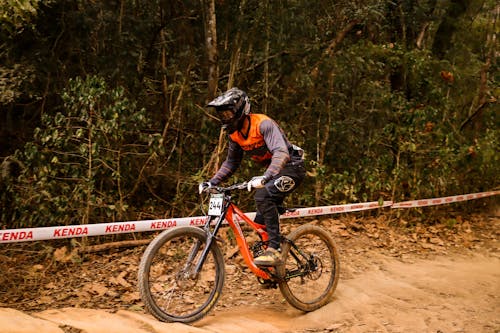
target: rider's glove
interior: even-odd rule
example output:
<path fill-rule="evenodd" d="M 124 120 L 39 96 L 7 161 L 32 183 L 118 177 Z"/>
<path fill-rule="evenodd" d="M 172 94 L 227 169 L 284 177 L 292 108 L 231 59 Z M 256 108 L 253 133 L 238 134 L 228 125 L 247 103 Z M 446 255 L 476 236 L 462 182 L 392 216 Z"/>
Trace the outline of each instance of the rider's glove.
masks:
<path fill-rule="evenodd" d="M 248 191 L 250 191 L 253 189 L 251 188 L 259 189 L 257 188 L 262 188 L 264 187 L 267 180 L 266 179 L 264 176 L 256 176 L 258 177 L 253 177 L 248 183 L 247 188 L 248 186 Z"/>
<path fill-rule="evenodd" d="M 213 185 L 209 182 L 203 182 L 199 184 L 199 194 L 200 194 L 206 190 L 207 189 L 211 188 L 212 186 Z"/>

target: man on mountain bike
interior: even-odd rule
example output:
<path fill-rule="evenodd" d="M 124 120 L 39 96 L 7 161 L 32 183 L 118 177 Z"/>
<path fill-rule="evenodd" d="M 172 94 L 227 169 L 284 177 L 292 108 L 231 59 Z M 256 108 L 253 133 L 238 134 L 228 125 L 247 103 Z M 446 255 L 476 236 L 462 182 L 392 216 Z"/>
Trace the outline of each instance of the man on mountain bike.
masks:
<path fill-rule="evenodd" d="M 222 127 L 228 132 L 229 144 L 227 157 L 220 168 L 210 180 L 199 185 L 200 193 L 207 188 L 218 185 L 232 175 L 241 163 L 244 152 L 248 153 L 253 160 L 266 167 L 265 171 L 261 176 L 253 177 L 248 184 L 248 190 L 255 188 L 256 217 L 255 222 L 266 227 L 269 238 L 268 248 L 262 255 L 254 259 L 255 265 L 266 266 L 274 266 L 280 261 L 280 238 L 279 215 L 283 213 L 283 202 L 286 196 L 291 192 L 301 183 L 305 176 L 305 170 L 302 149 L 290 143 L 277 123 L 266 115 L 250 113 L 250 102 L 246 93 L 238 88 L 231 88 L 207 104 L 207 107 L 214 107 L 222 123 Z"/>

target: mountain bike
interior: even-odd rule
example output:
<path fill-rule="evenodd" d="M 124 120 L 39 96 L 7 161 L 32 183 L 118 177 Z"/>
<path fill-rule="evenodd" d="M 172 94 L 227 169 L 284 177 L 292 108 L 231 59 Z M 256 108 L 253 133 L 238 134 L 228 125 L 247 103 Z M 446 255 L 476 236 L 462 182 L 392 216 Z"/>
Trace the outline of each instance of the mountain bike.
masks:
<path fill-rule="evenodd" d="M 257 276 L 257 281 L 265 287 L 278 287 L 286 300 L 294 307 L 305 312 L 313 311 L 328 303 L 336 288 L 339 277 L 339 255 L 333 238 L 325 229 L 312 224 L 303 224 L 287 235 L 281 235 L 281 259 L 278 265 L 271 267 L 255 266 L 253 259 L 261 254 L 267 247 L 268 237 L 265 227 L 254 222 L 241 211 L 232 200 L 231 193 L 235 190 L 247 189 L 247 182 L 224 187 L 209 187 L 208 213 L 203 227 L 185 226 L 163 231 L 148 245 L 141 259 L 138 274 L 138 281 L 141 298 L 149 312 L 160 321 L 190 323 L 201 319 L 214 307 L 222 291 L 225 277 L 224 260 L 223 253 L 219 244 L 223 241 L 218 235 L 225 220 L 233 231 L 238 247 L 246 265 Z M 259 240 L 249 245 L 239 222 L 247 223 L 257 234 Z"/>

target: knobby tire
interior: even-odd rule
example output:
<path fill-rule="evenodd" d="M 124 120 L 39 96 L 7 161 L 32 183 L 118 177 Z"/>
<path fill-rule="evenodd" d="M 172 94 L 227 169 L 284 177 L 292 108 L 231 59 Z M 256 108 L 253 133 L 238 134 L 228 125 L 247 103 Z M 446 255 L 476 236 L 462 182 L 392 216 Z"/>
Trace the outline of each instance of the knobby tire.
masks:
<path fill-rule="evenodd" d="M 323 306 L 329 302 L 336 288 L 338 281 L 340 272 L 339 261 L 339 256 L 335 242 L 331 235 L 323 229 L 317 226 L 311 225 L 303 225 L 290 233 L 287 237 L 291 242 L 284 242 L 282 249 L 282 258 L 283 264 L 277 267 L 279 275 L 285 278 L 279 282 L 279 287 L 282 294 L 289 304 L 300 310 L 307 312 L 313 311 Z M 309 258 L 314 258 L 308 262 L 313 263 L 313 267 L 307 268 L 299 264 L 292 254 L 298 256 L 302 264 L 307 262 L 297 251 L 292 245 L 292 243 Z"/>
<path fill-rule="evenodd" d="M 215 305 L 219 297 L 223 287 L 225 275 L 224 268 L 224 257 L 217 243 L 213 242 L 199 275 L 190 274 L 198 261 L 207 241 L 207 235 L 202 229 L 194 227 L 179 227 L 174 229 L 164 231 L 155 238 L 146 249 L 141 259 L 138 272 L 138 281 L 141 298 L 149 312 L 159 320 L 167 322 L 175 322 L 190 323 L 198 320 L 205 316 Z M 194 259 L 189 266 L 188 257 L 195 252 Z M 193 248 L 199 248 L 194 252 Z"/>

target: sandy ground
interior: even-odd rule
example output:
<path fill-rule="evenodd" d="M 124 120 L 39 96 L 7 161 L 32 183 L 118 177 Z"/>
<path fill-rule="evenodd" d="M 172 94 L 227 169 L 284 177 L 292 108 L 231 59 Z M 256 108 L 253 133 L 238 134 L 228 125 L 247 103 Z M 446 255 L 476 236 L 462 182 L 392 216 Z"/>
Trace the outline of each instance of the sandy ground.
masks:
<path fill-rule="evenodd" d="M 480 255 L 462 256 L 441 256 L 428 260 L 412 260 L 400 261 L 390 257 L 370 253 L 370 259 L 374 268 L 354 278 L 342 280 L 331 303 L 315 312 L 304 314 L 294 310 L 287 306 L 280 308 L 270 306 L 266 309 L 252 309 L 241 307 L 216 313 L 195 326 L 217 332 L 344 332 L 348 333 L 367 332 L 442 332 L 500 332 L 500 261 L 498 257 Z"/>
<path fill-rule="evenodd" d="M 217 332 L 221 333 L 276 332 L 343 332 L 347 333 L 368 332 L 433 332 L 437 333 L 466 332 L 500 332 L 500 260 L 497 256 L 478 254 L 443 256 L 437 256 L 431 259 L 412 259 L 400 260 L 374 253 L 366 253 L 372 267 L 359 276 L 341 280 L 334 297 L 328 305 L 314 312 L 305 314 L 295 310 L 281 300 L 278 290 L 264 291 L 272 295 L 260 305 L 242 305 L 231 307 L 218 307 L 206 318 L 190 326 L 178 324 L 161 324 L 145 314 L 122 311 L 114 313 L 110 311 L 68 308 L 38 312 L 16 321 L 14 327 L 9 326 L 14 323 L 13 314 L 4 309 L 0 313 L 0 332 L 44 332 L 46 321 L 56 324 L 60 332 L 138 332 Z M 158 326 L 151 331 L 144 323 L 148 322 Z M 33 318 L 40 318 L 46 320 L 35 322 Z M 80 329 L 71 331 L 69 327 Z"/>
<path fill-rule="evenodd" d="M 500 249 L 498 241 L 498 218 L 487 232 L 481 231 L 488 238 L 486 242 L 476 240 L 472 246 L 462 247 L 457 244 L 427 247 L 424 254 L 413 247 L 405 251 L 404 247 L 393 253 L 393 248 L 371 246 L 366 242 L 358 243 L 352 235 L 344 242 L 340 242 L 341 258 L 341 278 L 333 298 L 330 303 L 315 312 L 303 313 L 294 309 L 285 302 L 278 290 L 264 290 L 254 284 L 254 277 L 247 274 L 240 267 L 237 260 L 229 261 L 226 266 L 229 281 L 225 285 L 222 296 L 214 310 L 205 318 L 191 325 L 158 322 L 138 307 L 119 307 L 103 309 L 87 308 L 83 305 L 62 307 L 58 303 L 43 311 L 31 311 L 14 306 L 0 308 L 0 333 L 36 332 L 97 333 L 129 333 L 155 332 L 184 333 L 188 332 L 223 333 L 275 332 L 304 333 L 331 332 L 354 333 L 382 332 L 449 333 L 467 332 L 474 333 L 500 333 Z"/>

